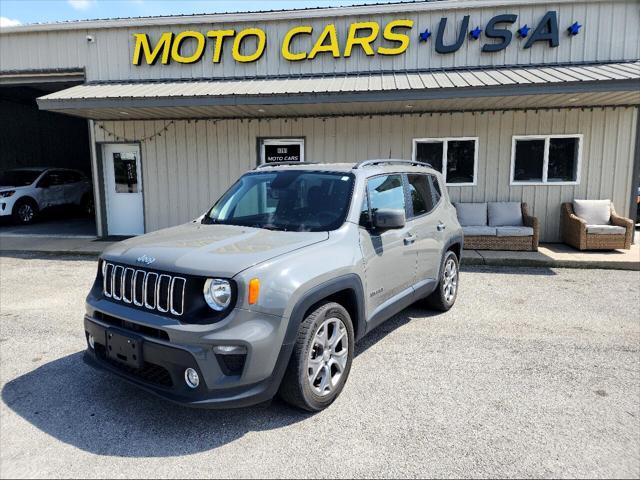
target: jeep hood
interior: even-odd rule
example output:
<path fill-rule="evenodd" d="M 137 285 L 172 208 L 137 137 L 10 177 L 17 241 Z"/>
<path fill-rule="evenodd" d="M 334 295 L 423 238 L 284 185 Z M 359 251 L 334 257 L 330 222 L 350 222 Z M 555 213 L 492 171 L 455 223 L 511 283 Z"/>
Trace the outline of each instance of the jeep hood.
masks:
<path fill-rule="evenodd" d="M 229 225 L 209 225 L 192 222 L 180 226 L 164 229 L 120 242 L 106 249 L 102 258 L 115 262 L 156 270 L 206 276 L 232 277 L 241 271 L 265 261 L 303 247 L 328 239 L 328 232 L 287 232 Z M 155 260 L 148 265 L 137 260 L 142 255 Z"/>

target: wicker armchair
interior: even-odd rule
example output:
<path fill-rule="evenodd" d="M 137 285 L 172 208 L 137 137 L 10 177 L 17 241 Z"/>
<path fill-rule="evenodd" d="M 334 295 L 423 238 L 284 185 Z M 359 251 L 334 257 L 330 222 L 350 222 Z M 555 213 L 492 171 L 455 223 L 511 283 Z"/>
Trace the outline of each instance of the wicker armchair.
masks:
<path fill-rule="evenodd" d="M 537 218 L 528 214 L 528 207 L 526 203 L 522 203 L 521 207 L 523 219 L 523 225 L 532 228 L 534 232 L 532 236 L 504 236 L 504 237 L 484 235 L 465 235 L 464 240 L 464 248 L 471 250 L 498 250 L 521 251 L 538 251 L 539 237 L 539 224 Z"/>
<path fill-rule="evenodd" d="M 586 221 L 577 216 L 574 212 L 572 203 L 563 203 L 561 207 L 561 235 L 564 242 L 573 247 L 580 250 L 599 250 L 630 249 L 632 241 L 634 229 L 634 225 L 632 220 L 620 216 L 616 214 L 613 204 L 611 204 L 611 215 L 610 219 L 611 225 L 619 226 L 625 228 L 626 232 L 624 235 L 620 234 L 593 234 L 587 233 L 587 225 Z"/>

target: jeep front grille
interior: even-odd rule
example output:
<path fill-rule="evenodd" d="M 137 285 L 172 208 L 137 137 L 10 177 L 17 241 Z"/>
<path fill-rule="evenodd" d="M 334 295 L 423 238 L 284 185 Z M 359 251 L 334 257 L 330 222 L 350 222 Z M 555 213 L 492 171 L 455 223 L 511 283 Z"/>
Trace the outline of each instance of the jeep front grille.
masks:
<path fill-rule="evenodd" d="M 103 293 L 105 297 L 128 304 L 178 316 L 183 315 L 186 282 L 186 278 L 161 273 L 151 272 L 139 269 L 103 262 L 102 268 L 103 284 Z"/>

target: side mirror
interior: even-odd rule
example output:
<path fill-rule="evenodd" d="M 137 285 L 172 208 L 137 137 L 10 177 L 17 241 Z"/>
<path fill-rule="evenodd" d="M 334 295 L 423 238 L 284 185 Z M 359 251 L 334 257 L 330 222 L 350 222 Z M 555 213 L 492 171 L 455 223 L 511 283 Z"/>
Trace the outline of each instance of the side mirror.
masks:
<path fill-rule="evenodd" d="M 375 229 L 383 230 L 392 229 L 398 229 L 404 227 L 406 222 L 406 219 L 404 210 L 398 209 L 378 209 L 373 216 L 373 225 Z"/>

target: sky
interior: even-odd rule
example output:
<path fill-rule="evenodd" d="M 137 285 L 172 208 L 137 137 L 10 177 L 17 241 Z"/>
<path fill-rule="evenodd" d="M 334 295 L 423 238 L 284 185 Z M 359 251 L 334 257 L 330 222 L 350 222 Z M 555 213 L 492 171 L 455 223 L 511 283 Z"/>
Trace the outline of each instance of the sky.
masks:
<path fill-rule="evenodd" d="M 347 5 L 371 3 L 385 3 L 386 0 L 226 0 L 0 0 L 0 27 L 24 24 L 85 19 L 182 14 L 227 12 L 232 11 L 247 11 Z"/>

